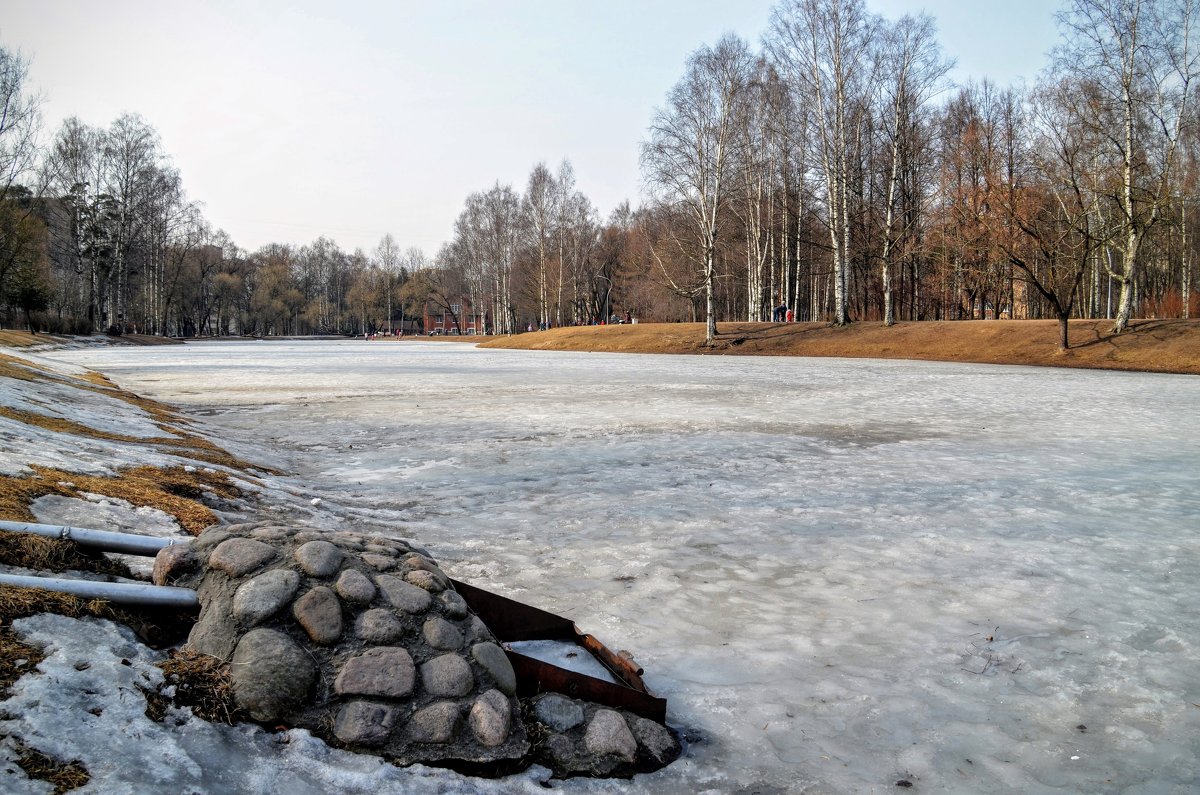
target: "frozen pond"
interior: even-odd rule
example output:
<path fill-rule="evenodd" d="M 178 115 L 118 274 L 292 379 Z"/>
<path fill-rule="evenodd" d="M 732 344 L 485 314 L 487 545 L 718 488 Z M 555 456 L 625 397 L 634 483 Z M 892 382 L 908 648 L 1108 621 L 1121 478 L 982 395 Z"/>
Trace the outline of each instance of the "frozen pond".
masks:
<path fill-rule="evenodd" d="M 258 450 L 297 474 L 283 481 L 322 522 L 397 533 L 423 542 L 452 575 L 569 616 L 614 648 L 632 650 L 653 690 L 670 699 L 670 721 L 696 738 L 687 759 L 636 782 L 556 782 L 562 791 L 712 792 L 893 792 L 901 779 L 926 792 L 1195 792 L 1200 769 L 1200 379 L 1192 377 L 929 363 L 740 357 L 687 357 L 488 351 L 456 343 L 221 343 L 78 350 L 53 355 L 102 370 L 129 389 L 184 406 L 220 436 Z"/>

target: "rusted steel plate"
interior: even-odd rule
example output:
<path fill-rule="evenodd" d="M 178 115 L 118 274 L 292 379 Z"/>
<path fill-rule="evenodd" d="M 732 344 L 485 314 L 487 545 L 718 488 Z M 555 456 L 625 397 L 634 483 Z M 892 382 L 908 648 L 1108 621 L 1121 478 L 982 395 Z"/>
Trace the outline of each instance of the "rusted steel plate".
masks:
<path fill-rule="evenodd" d="M 518 691 L 523 697 L 546 691 L 558 692 L 576 698 L 625 709 L 660 723 L 665 723 L 666 700 L 651 695 L 641 678 L 643 671 L 626 653 L 614 653 L 593 636 L 581 632 L 571 620 L 457 580 L 450 581 L 471 609 L 502 643 L 532 640 L 558 640 L 576 643 L 585 649 L 617 679 L 619 683 L 612 683 L 559 667 L 505 648 L 518 678 Z"/>
<path fill-rule="evenodd" d="M 516 674 L 518 685 L 518 694 L 525 697 L 548 691 L 565 694 L 570 697 L 627 710 L 658 723 L 665 723 L 666 711 L 666 700 L 622 685 L 608 682 L 562 668 L 524 655 L 509 649 L 505 650 Z"/>
<path fill-rule="evenodd" d="M 573 622 L 557 615 L 487 591 L 463 582 L 451 579 L 454 588 L 501 642 L 537 640 L 573 639 L 575 628 Z"/>

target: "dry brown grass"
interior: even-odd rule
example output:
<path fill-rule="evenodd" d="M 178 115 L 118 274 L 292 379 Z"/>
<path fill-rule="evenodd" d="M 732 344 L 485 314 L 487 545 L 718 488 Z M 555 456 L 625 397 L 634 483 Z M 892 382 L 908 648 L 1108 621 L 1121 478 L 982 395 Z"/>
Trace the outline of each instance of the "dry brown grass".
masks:
<path fill-rule="evenodd" d="M 216 521 L 215 513 L 198 501 L 205 491 L 228 499 L 240 494 L 227 473 L 197 469 L 189 472 L 182 467 L 160 468 L 145 466 L 127 469 L 114 476 L 83 475 L 52 468 L 33 466 L 34 474 L 26 477 L 0 476 L 0 518 L 16 521 L 36 521 L 28 506 L 41 496 L 54 495 L 79 498 L 85 493 L 93 493 L 124 500 L 134 505 L 157 508 L 174 517 L 187 532 L 195 535 Z"/>
<path fill-rule="evenodd" d="M 0 406 L 0 416 L 25 424 L 59 433 L 66 433 L 100 439 L 128 442 L 143 441 L 139 438 L 95 429 L 77 422 L 63 418 L 44 415 L 29 411 Z"/>
<path fill-rule="evenodd" d="M 55 338 L 47 335 L 35 335 L 28 332 L 8 329 L 10 330 L 0 330 L 0 345 L 17 348 L 25 347 L 59 341 Z"/>
<path fill-rule="evenodd" d="M 161 429 L 175 435 L 151 438 L 133 436 L 95 429 L 72 420 L 44 415 L 29 411 L 0 406 L 0 417 L 4 417 L 26 424 L 55 432 L 159 448 L 163 451 L 196 461 L 244 471 L 254 469 L 278 474 L 274 469 L 257 465 L 235 456 L 209 440 L 193 433 L 172 428 L 159 424 Z"/>
<path fill-rule="evenodd" d="M 190 424 L 175 409 L 163 403 L 128 392 L 117 387 L 104 375 L 93 372 L 77 377 L 55 373 L 25 360 L 0 353 L 0 375 L 27 381 L 41 379 L 58 381 L 85 390 L 121 400 L 146 412 L 163 432 L 165 436 L 149 439 L 95 429 L 76 421 L 0 406 L 0 416 L 51 431 L 133 444 L 157 446 L 167 452 L 201 462 L 246 471 L 254 469 L 279 475 L 276 470 L 260 466 L 233 455 L 211 441 L 181 427 Z"/>
<path fill-rule="evenodd" d="M 44 571 L 60 572 L 68 570 L 81 570 L 129 578 L 133 576 L 127 566 L 102 554 L 90 554 L 80 549 L 78 545 L 70 541 L 25 533 L 0 532 L 0 564 Z"/>
<path fill-rule="evenodd" d="M 49 612 L 74 618 L 91 617 L 115 619 L 123 614 L 107 602 L 99 599 L 85 600 L 73 595 L 20 587 L 5 586 L 0 589 L 0 625 L 9 626 L 17 619 Z"/>
<path fill-rule="evenodd" d="M 713 347 L 704 346 L 705 324 L 642 324 L 590 327 L 568 327 L 498 338 L 482 343 L 480 347 L 642 353 L 800 356 L 907 359 L 1200 374 L 1200 320 L 1144 320 L 1134 322 L 1123 335 L 1110 334 L 1111 321 L 1071 321 L 1069 351 L 1058 350 L 1058 327 L 1056 321 L 1011 321 L 905 322 L 889 328 L 878 322 L 854 323 L 841 328 L 817 323 L 720 323 Z"/>
<path fill-rule="evenodd" d="M 182 637 L 194 623 L 194 614 L 189 611 L 122 608 L 101 599 L 86 600 L 72 595 L 38 589 L 0 585 L 0 627 L 8 627 L 17 619 L 51 612 L 73 618 L 103 618 L 124 624 L 134 630 L 147 644 L 157 648 L 173 643 Z"/>
<path fill-rule="evenodd" d="M 12 356 L 8 354 L 0 353 L 0 377 L 11 378 L 24 381 L 47 380 L 50 376 L 50 372 L 47 368 L 22 358 Z"/>
<path fill-rule="evenodd" d="M 0 352 L 0 375 L 31 381 L 38 378 L 49 379 L 124 401 L 148 414 L 165 436 L 146 438 L 99 430 L 73 420 L 0 406 L 0 416 L 50 431 L 133 444 L 149 444 L 184 458 L 243 471 L 256 470 L 278 474 L 276 470 L 242 459 L 203 437 L 179 427 L 188 424 L 188 420 L 166 404 L 121 389 L 100 372 L 90 372 L 83 376 L 66 376 L 45 370 L 36 364 Z"/>
<path fill-rule="evenodd" d="M 7 697 L 13 684 L 22 676 L 36 667 L 45 657 L 41 649 L 21 643 L 12 631 L 6 627 L 0 627 L 0 697 Z"/>
<path fill-rule="evenodd" d="M 186 648 L 169 650 L 168 659 L 157 666 L 163 670 L 167 683 L 177 685 L 173 702 L 177 706 L 188 706 L 199 717 L 205 720 L 231 725 L 249 718 L 236 704 L 233 696 L 231 672 L 229 664 L 215 657 Z"/>
<path fill-rule="evenodd" d="M 47 781 L 54 786 L 53 795 L 59 795 L 86 785 L 90 780 L 90 775 L 79 760 L 64 762 L 53 759 L 30 747 L 17 743 L 17 762 L 28 778 Z"/>

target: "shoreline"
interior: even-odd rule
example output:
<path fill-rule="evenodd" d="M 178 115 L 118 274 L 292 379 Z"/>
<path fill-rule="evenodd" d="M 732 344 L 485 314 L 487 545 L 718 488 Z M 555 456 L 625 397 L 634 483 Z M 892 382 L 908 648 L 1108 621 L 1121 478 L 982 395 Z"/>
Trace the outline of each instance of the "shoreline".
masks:
<path fill-rule="evenodd" d="M 564 327 L 481 342 L 481 347 L 538 350 L 717 355 L 791 356 L 910 360 L 1036 366 L 1200 375 L 1200 320 L 1138 320 L 1123 335 L 1110 334 L 1111 321 L 1078 320 L 1070 323 L 1071 348 L 1063 352 L 1057 346 L 1057 320 L 906 321 L 887 328 L 880 322 L 857 322 L 841 328 L 822 323 L 720 323 L 714 345 L 706 348 L 704 323 Z"/>
<path fill-rule="evenodd" d="M 1053 320 L 902 321 L 890 327 L 874 321 L 855 322 L 839 328 L 822 323 L 721 322 L 713 346 L 705 346 L 705 323 L 640 323 L 605 326 L 569 326 L 510 335 L 415 335 L 377 338 L 371 343 L 432 343 L 469 344 L 487 348 L 558 351 L 693 355 L 741 355 L 881 359 L 1015 365 L 1192 375 L 1200 375 L 1200 320 L 1148 319 L 1133 321 L 1123 335 L 1112 335 L 1110 320 L 1071 320 L 1069 350 L 1058 349 L 1058 322 Z M 155 345 L 205 341 L 221 342 L 279 340 L 298 341 L 336 339 L 327 335 L 272 337 L 207 337 L 186 339 L 136 335 L 111 338 L 94 335 L 90 341 L 119 345 Z M 81 338 L 38 335 L 0 329 L 0 345 L 15 348 L 68 345 Z M 362 338 L 336 337 L 348 341 Z"/>

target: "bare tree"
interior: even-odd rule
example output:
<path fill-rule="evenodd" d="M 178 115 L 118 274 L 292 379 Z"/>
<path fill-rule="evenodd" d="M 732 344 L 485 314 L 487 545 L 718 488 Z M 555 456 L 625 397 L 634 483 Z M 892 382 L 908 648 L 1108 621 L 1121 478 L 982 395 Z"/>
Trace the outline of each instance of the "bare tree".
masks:
<path fill-rule="evenodd" d="M 537 315 L 539 323 L 548 325 L 552 322 L 551 299 L 551 248 L 556 237 L 561 241 L 561 210 L 562 198 L 558 183 L 544 163 L 538 163 L 530 174 L 525 194 L 521 203 L 524 230 L 528 239 L 528 245 L 536 258 L 535 267 Z M 560 242 L 558 266 L 560 275 L 562 267 Z"/>
<path fill-rule="evenodd" d="M 684 77 L 669 93 L 666 106 L 656 111 L 649 141 L 643 144 L 641 158 L 643 175 L 648 188 L 664 203 L 677 208 L 690 225 L 689 241 L 674 239 L 699 269 L 705 297 L 706 345 L 712 345 L 716 335 L 716 309 L 714 300 L 715 256 L 719 231 L 735 183 L 735 175 L 743 142 L 737 122 L 755 61 L 746 43 L 731 33 L 721 38 L 714 47 L 701 47 L 688 60 Z"/>
<path fill-rule="evenodd" d="M 1059 73 L 1096 86 L 1096 102 L 1089 117 L 1084 117 L 1101 136 L 1119 175 L 1119 188 L 1112 201 L 1122 223 L 1119 235 L 1120 262 L 1110 268 L 1110 274 L 1121 286 L 1113 332 L 1120 333 L 1127 327 L 1133 311 L 1133 296 L 1141 246 L 1152 229 L 1162 221 L 1171 198 L 1170 187 L 1182 132 L 1189 120 L 1195 80 L 1200 73 L 1200 50 L 1197 26 L 1200 4 L 1195 0 L 1071 0 L 1069 7 L 1057 16 L 1067 38 L 1056 54 L 1055 68 Z"/>
<path fill-rule="evenodd" d="M 878 19 L 867 12 L 863 0 L 784 0 L 773 12 L 767 47 L 772 57 L 801 94 L 800 102 L 810 106 L 811 138 L 818 143 L 818 159 L 824 179 L 826 222 L 829 233 L 834 275 L 834 325 L 849 323 L 848 303 L 850 247 L 851 154 L 860 121 L 858 115 L 866 108 L 871 78 L 870 42 L 878 27 Z"/>
<path fill-rule="evenodd" d="M 37 137 L 41 129 L 41 95 L 29 91 L 27 84 L 29 61 L 21 54 L 0 46 L 0 201 L 7 199 L 10 188 L 33 174 L 39 152 Z"/>
<path fill-rule="evenodd" d="M 384 298 L 386 317 L 386 328 L 388 335 L 393 334 L 393 300 L 401 269 L 401 256 L 399 248 L 393 236 L 389 233 L 382 238 L 375 251 L 374 264 L 378 267 L 383 281 L 382 288 Z"/>
<path fill-rule="evenodd" d="M 1069 319 L 1074 313 L 1081 286 L 1094 254 L 1106 235 L 1098 208 L 1100 200 L 1097 178 L 1091 167 L 1097 142 L 1086 125 L 1079 124 L 1073 113 L 1073 98 L 1080 88 L 1069 80 L 1043 87 L 1033 98 L 1030 125 L 1019 137 L 1030 142 L 1017 156 L 1023 165 L 989 170 L 986 206 L 1001 208 L 1000 214 L 990 212 L 980 223 L 993 225 L 993 237 L 1020 273 L 1020 278 L 1050 305 L 1059 324 L 1059 349 L 1069 349 Z"/>
<path fill-rule="evenodd" d="M 772 67 L 761 57 L 756 63 L 738 119 L 745 144 L 737 173 L 737 194 L 730 207 L 741 223 L 745 241 L 747 321 L 760 321 L 771 297 L 768 293 L 768 263 L 774 238 L 772 230 L 777 171 L 776 162 L 779 152 L 770 126 L 780 104 L 786 101 L 785 91 Z"/>
<path fill-rule="evenodd" d="M 912 158 L 915 145 L 911 133 L 916 130 L 921 109 L 941 88 L 946 75 L 953 65 L 953 61 L 943 58 L 937 41 L 934 19 L 924 14 L 915 17 L 907 15 L 884 27 L 879 50 L 881 78 L 877 85 L 879 110 L 882 120 L 883 142 L 888 154 L 880 264 L 884 309 L 884 323 L 889 326 L 895 323 L 892 280 L 892 259 L 896 236 L 897 202 L 905 156 Z"/>
<path fill-rule="evenodd" d="M 19 53 L 0 46 L 0 299 L 13 285 L 8 285 L 20 272 L 24 284 L 34 284 L 28 275 L 35 272 L 41 277 L 43 269 L 40 263 L 36 269 L 31 265 L 44 259 L 45 231 L 37 220 L 31 217 L 33 202 L 15 200 L 23 197 L 27 199 L 40 192 L 40 186 L 33 189 L 21 182 L 36 174 L 34 168 L 38 154 L 37 137 L 41 127 L 40 107 L 42 98 L 27 88 L 28 61 Z M 20 287 L 22 295 L 33 296 L 26 288 Z"/>

